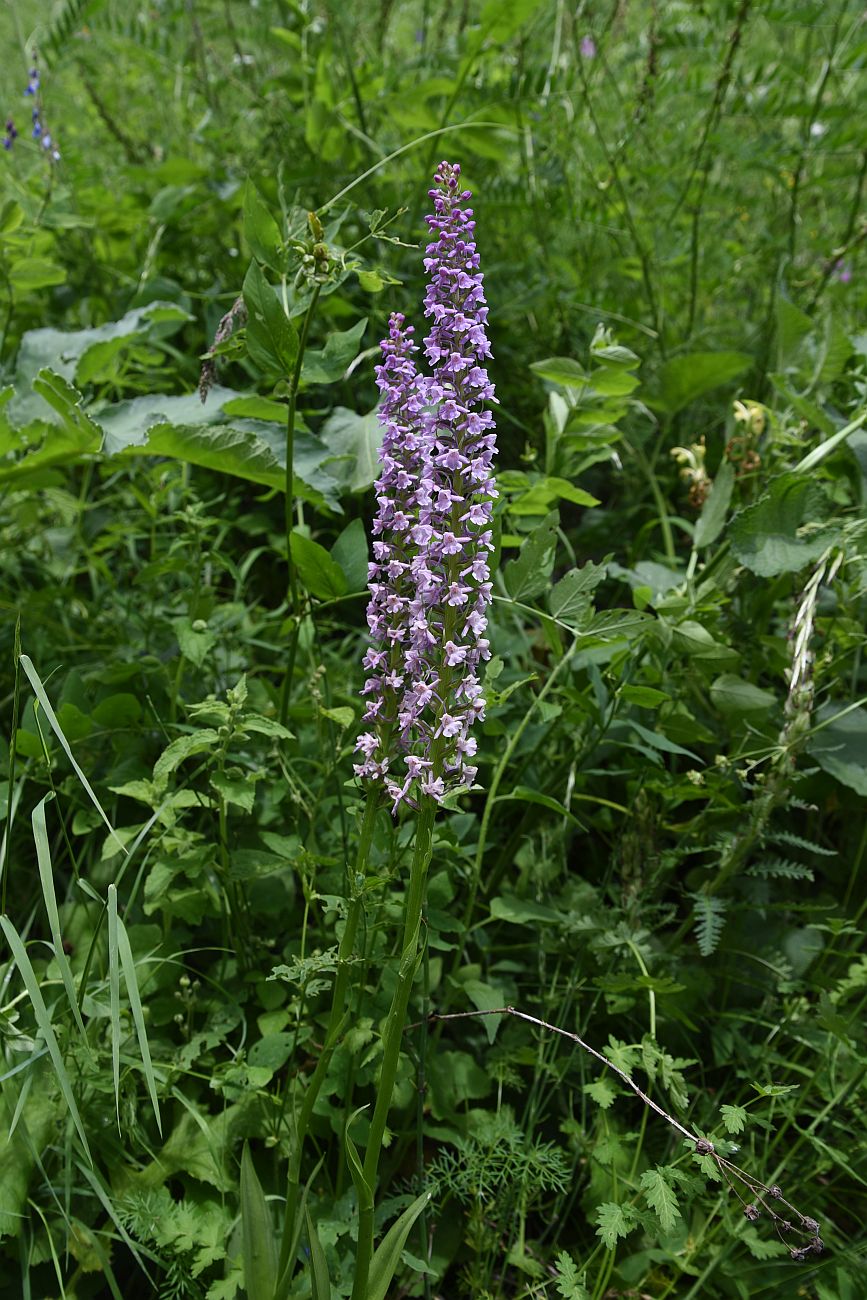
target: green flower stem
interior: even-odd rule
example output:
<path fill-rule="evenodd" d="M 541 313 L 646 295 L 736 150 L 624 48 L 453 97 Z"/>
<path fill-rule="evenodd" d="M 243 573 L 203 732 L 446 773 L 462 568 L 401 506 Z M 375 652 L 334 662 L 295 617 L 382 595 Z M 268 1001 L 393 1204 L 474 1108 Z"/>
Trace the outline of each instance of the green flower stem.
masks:
<path fill-rule="evenodd" d="M 288 573 L 288 596 L 292 619 L 286 668 L 280 702 L 280 720 L 285 725 L 287 717 L 300 630 L 301 608 L 296 567 L 292 556 L 291 541 L 294 507 L 294 442 L 298 394 L 304 357 L 310 326 L 318 301 L 321 286 L 317 284 L 313 289 L 310 301 L 302 324 L 297 355 L 290 385 L 287 415 L 285 449 L 285 480 L 284 525 Z"/>
<path fill-rule="evenodd" d="M 348 1019 L 346 1004 L 351 972 L 351 962 L 359 925 L 363 912 L 363 890 L 379 806 L 378 791 L 372 788 L 368 794 L 361 827 L 354 873 L 349 890 L 350 901 L 345 924 L 338 948 L 337 967 L 332 993 L 332 1003 L 324 1043 L 316 1069 L 307 1087 L 295 1124 L 291 1154 L 289 1158 L 287 1193 L 282 1247 L 278 1272 L 282 1273 L 288 1261 L 283 1255 L 294 1238 L 295 1219 L 297 1212 L 304 1145 L 317 1099 L 335 1048 Z"/>
<path fill-rule="evenodd" d="M 436 805 L 432 799 L 424 798 L 420 810 L 406 902 L 403 943 L 397 983 L 383 1033 L 383 1057 L 376 1102 L 369 1133 L 363 1168 L 364 1179 L 371 1192 L 368 1205 L 360 1207 L 357 1251 L 352 1300 L 365 1300 L 370 1266 L 373 1253 L 373 1195 L 385 1129 L 397 1075 L 404 1029 L 417 961 L 428 869 L 432 854 L 432 842 Z"/>

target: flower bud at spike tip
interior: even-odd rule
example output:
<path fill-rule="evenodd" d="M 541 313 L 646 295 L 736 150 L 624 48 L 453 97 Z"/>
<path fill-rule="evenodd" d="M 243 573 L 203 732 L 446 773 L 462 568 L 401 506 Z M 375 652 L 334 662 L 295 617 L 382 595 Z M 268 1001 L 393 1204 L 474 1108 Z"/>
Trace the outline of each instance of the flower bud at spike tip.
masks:
<path fill-rule="evenodd" d="M 384 427 L 370 581 L 368 623 L 374 643 L 363 660 L 370 673 L 362 694 L 368 702 L 364 720 L 370 727 L 356 743 L 365 760 L 355 766 L 358 776 L 383 781 L 395 809 L 404 798 L 415 804 L 417 791 L 440 802 L 449 790 L 471 786 L 477 770 L 470 762 L 477 744 L 468 734 L 473 721 L 484 718 L 485 705 L 476 670 L 491 655 L 485 635 L 491 592 L 488 555 L 493 549 L 491 519 L 496 490 L 492 467 L 495 445 L 494 419 L 486 404 L 497 401 L 484 364 L 491 355 L 486 329 L 488 311 L 475 243 L 473 210 L 464 206 L 471 193 L 460 188 L 460 167 L 446 162 L 438 167 L 430 193 L 434 210 L 426 219 L 432 235 L 424 261 L 429 280 L 423 308 L 432 325 L 424 344 L 431 376 L 419 375 L 414 359 L 413 331 L 399 314 L 393 315 L 376 379 L 384 395 L 379 418 Z"/>

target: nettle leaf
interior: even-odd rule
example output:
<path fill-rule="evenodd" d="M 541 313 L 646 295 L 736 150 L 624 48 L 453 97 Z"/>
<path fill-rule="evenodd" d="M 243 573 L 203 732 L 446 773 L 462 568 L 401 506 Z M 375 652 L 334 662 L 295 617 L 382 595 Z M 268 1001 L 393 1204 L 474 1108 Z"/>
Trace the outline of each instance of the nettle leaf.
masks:
<path fill-rule="evenodd" d="M 257 262 L 252 260 L 244 281 L 243 295 L 248 314 L 246 333 L 248 351 L 253 361 L 264 371 L 287 375 L 292 371 L 298 354 L 299 340 L 297 328 L 287 315 L 278 299 L 274 288 L 269 284 Z"/>
<path fill-rule="evenodd" d="M 611 1250 L 615 1248 L 618 1238 L 627 1236 L 635 1225 L 634 1219 L 631 1207 L 609 1202 L 599 1205 L 596 1215 L 597 1233 L 607 1249 Z"/>
<path fill-rule="evenodd" d="M 675 1194 L 668 1180 L 668 1170 L 658 1166 L 653 1169 L 646 1170 L 641 1176 L 640 1185 L 648 1203 L 657 1216 L 663 1232 L 668 1233 L 673 1231 L 681 1215 Z"/>
<path fill-rule="evenodd" d="M 720 1112 L 726 1131 L 730 1134 L 738 1134 L 744 1131 L 749 1117 L 745 1108 L 737 1105 L 723 1104 L 720 1108 Z"/>
<path fill-rule="evenodd" d="M 825 517 L 828 508 L 825 494 L 816 482 L 807 477 L 791 473 L 782 475 L 773 481 L 760 500 L 737 514 L 732 521 L 729 532 L 733 551 L 738 561 L 760 577 L 773 577 L 783 573 L 798 571 L 821 556 L 837 535 L 837 529 L 816 526 Z"/>
<path fill-rule="evenodd" d="M 547 587 L 553 568 L 556 550 L 559 515 L 553 510 L 540 525 L 524 540 L 519 555 L 505 566 L 503 573 L 506 590 L 515 601 L 525 601 L 541 594 Z"/>

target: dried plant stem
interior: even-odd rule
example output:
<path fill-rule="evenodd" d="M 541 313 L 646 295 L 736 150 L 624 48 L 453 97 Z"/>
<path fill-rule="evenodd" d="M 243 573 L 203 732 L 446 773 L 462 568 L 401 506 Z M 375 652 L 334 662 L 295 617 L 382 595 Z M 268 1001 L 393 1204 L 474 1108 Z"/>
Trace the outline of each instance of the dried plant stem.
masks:
<path fill-rule="evenodd" d="M 722 1177 L 744 1206 L 745 1217 L 752 1223 L 762 1216 L 759 1205 L 772 1221 L 782 1240 L 784 1233 L 799 1232 L 808 1239 L 804 1246 L 790 1247 L 792 1258 L 804 1259 L 809 1253 L 820 1254 L 823 1249 L 817 1221 L 801 1212 L 784 1198 L 778 1186 L 765 1184 L 721 1155 L 709 1140 L 689 1130 L 644 1092 L 625 1071 L 575 1033 L 510 1006 L 499 1008 L 452 1013 L 431 1013 L 427 1020 L 441 1022 L 492 1016 L 509 1016 L 568 1039 L 615 1073 L 648 1108 L 652 1110 L 693 1145 L 695 1154 L 702 1157 L 712 1157 Z M 797 1220 L 797 1225 L 779 1213 L 774 1206 L 783 1207 Z M 745 1199 L 735 1183 L 739 1183 L 749 1191 L 749 1200 Z M 411 1029 L 419 1027 L 414 1024 L 405 1028 Z"/>

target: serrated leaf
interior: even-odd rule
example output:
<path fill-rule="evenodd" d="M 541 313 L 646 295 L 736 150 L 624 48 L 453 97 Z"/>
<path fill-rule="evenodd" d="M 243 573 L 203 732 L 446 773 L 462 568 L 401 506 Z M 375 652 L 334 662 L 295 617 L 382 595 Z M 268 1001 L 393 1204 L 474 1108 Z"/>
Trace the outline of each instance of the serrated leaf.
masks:
<path fill-rule="evenodd" d="M 819 486 L 807 477 L 789 473 L 774 480 L 759 501 L 738 513 L 731 522 L 729 533 L 733 551 L 738 561 L 760 577 L 773 577 L 785 572 L 795 572 L 818 559 L 822 555 L 836 535 L 836 529 L 812 527 L 806 532 L 800 532 L 805 524 L 815 525 L 824 518 L 827 510 L 825 495 Z"/>
<path fill-rule="evenodd" d="M 607 1249 L 611 1250 L 615 1248 L 618 1238 L 627 1236 L 633 1226 L 626 1217 L 625 1207 L 609 1201 L 598 1206 L 595 1221 L 597 1225 L 597 1234 Z"/>
<path fill-rule="evenodd" d="M 748 1116 L 745 1108 L 737 1105 L 724 1104 L 719 1108 L 726 1131 L 730 1134 L 737 1134 L 743 1132 L 746 1126 Z"/>
<path fill-rule="evenodd" d="M 274 290 L 265 277 L 255 258 L 251 263 L 244 281 L 243 295 L 248 314 L 246 333 L 248 350 L 254 363 L 267 373 L 276 372 L 287 377 L 292 372 L 298 353 L 299 341 L 297 328 L 287 315 Z"/>
<path fill-rule="evenodd" d="M 591 1083 L 583 1086 L 583 1090 L 602 1110 L 606 1110 L 613 1104 L 617 1097 L 617 1089 L 608 1075 L 603 1075 Z"/>
<path fill-rule="evenodd" d="M 694 352 L 670 359 L 661 368 L 658 376 L 660 391 L 654 399 L 648 399 L 648 405 L 673 416 L 704 394 L 737 378 L 748 370 L 753 363 L 753 359 L 747 353 L 733 352 Z"/>
<path fill-rule="evenodd" d="M 524 541 L 518 557 L 507 564 L 502 572 L 507 591 L 514 600 L 525 601 L 541 594 L 547 587 L 553 567 L 555 558 L 559 520 L 557 512 L 553 511 L 546 518 Z"/>
<path fill-rule="evenodd" d="M 681 1216 L 676 1197 L 662 1169 L 658 1167 L 645 1170 L 640 1179 L 640 1184 L 648 1203 L 658 1217 L 663 1232 L 668 1233 L 673 1231 L 677 1221 Z"/>

